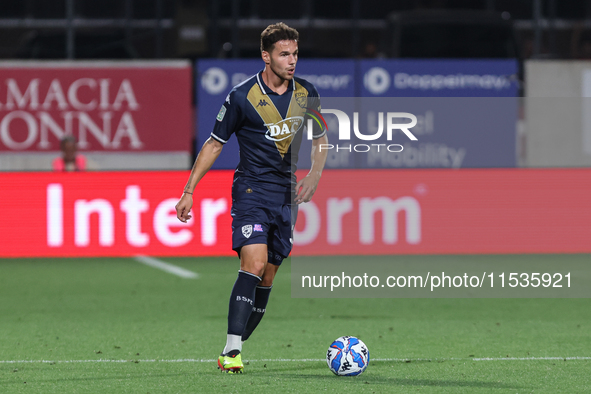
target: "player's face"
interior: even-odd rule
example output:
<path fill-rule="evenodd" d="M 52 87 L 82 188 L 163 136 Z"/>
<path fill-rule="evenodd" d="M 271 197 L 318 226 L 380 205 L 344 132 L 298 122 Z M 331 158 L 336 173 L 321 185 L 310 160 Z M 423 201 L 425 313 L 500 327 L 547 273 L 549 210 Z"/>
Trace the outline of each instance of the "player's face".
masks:
<path fill-rule="evenodd" d="M 291 80 L 293 77 L 295 72 L 295 68 L 298 58 L 298 46 L 296 40 L 282 40 L 275 43 L 274 47 L 268 57 L 268 63 L 273 73 L 283 80 Z"/>

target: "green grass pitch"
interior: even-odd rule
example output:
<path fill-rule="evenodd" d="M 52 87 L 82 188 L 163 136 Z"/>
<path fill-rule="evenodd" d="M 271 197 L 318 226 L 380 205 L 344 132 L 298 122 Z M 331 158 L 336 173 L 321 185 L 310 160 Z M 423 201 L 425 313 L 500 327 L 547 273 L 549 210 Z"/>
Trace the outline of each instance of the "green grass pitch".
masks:
<path fill-rule="evenodd" d="M 290 266 L 288 262 L 279 271 L 265 317 L 257 330 L 243 348 L 243 358 L 248 361 L 243 375 L 226 375 L 217 370 L 215 360 L 225 344 L 226 316 L 229 293 L 237 273 L 238 263 L 236 258 L 166 258 L 160 259 L 198 273 L 198 279 L 184 279 L 139 263 L 133 259 L 0 259 L 0 393 L 305 393 L 328 392 L 400 393 L 583 393 L 591 390 L 591 299 L 292 299 L 290 289 Z M 324 357 L 330 342 L 341 335 L 357 335 L 367 344 L 372 359 L 366 373 L 356 377 L 336 377 L 328 369 Z M 588 255 L 540 256 L 540 259 L 589 259 Z"/>

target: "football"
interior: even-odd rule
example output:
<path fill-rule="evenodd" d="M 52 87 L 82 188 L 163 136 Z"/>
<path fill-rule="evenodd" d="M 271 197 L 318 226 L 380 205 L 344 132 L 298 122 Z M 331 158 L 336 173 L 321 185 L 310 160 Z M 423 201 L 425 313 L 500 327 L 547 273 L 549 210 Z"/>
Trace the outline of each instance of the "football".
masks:
<path fill-rule="evenodd" d="M 327 352 L 327 363 L 331 371 L 338 376 L 355 376 L 364 372 L 368 365 L 370 358 L 368 348 L 362 341 L 355 337 L 351 336 L 343 336 L 335 340 L 330 346 Z"/>

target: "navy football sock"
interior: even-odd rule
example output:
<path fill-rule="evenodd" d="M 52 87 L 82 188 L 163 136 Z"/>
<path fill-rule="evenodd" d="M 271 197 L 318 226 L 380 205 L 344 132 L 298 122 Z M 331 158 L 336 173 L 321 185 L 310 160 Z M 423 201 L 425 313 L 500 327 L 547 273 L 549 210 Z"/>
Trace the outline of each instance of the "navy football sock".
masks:
<path fill-rule="evenodd" d="M 241 336 L 245 329 L 246 324 L 253 310 L 255 294 L 255 289 L 261 278 L 251 273 L 240 270 L 232 291 L 229 304 L 228 323 L 228 335 L 234 335 Z"/>
<path fill-rule="evenodd" d="M 257 285 L 255 295 L 255 301 L 253 309 L 243 334 L 242 335 L 242 341 L 246 341 L 258 325 L 264 315 L 272 287 L 273 286 L 268 287 L 258 286 Z"/>

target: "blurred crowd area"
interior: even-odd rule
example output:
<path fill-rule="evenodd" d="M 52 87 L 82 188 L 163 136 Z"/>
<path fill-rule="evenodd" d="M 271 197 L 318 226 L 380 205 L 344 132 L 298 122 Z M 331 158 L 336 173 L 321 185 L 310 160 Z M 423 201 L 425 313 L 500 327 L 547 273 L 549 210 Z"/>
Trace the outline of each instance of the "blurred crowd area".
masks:
<path fill-rule="evenodd" d="M 164 170 L 190 168 L 196 153 L 210 134 L 216 114 L 229 89 L 260 69 L 260 33 L 270 24 L 282 21 L 300 31 L 298 74 L 314 83 L 322 97 L 507 97 L 496 106 L 482 104 L 492 119 L 501 119 L 508 124 L 446 124 L 442 108 L 427 100 L 415 110 L 431 125 L 430 132 L 421 136 L 421 145 L 395 160 L 393 156 L 367 164 L 367 168 L 433 168 L 454 166 L 458 168 L 591 166 L 591 64 L 585 59 L 591 59 L 591 0 L 300 0 L 296 2 L 260 0 L 0 0 L 0 171 Z M 228 143 L 221 158 L 222 169 L 235 168 L 239 146 Z M 327 168 L 355 168 L 336 155 Z M 572 100 L 546 101 L 532 98 L 568 97 Z M 467 119 L 460 105 L 455 119 Z M 500 144 L 497 149 L 483 142 L 487 138 Z M 555 144 L 556 130 L 560 130 L 560 142 Z M 165 129 L 169 138 L 161 138 Z"/>
<path fill-rule="evenodd" d="M 259 57 L 259 32 L 270 23 L 281 20 L 297 28 L 301 34 L 301 56 L 319 58 L 523 58 L 591 59 L 591 0 L 303 0 L 296 2 L 281 2 L 272 0 L 3 0 L 0 9 L 0 59 L 65 59 L 242 58 Z"/>

